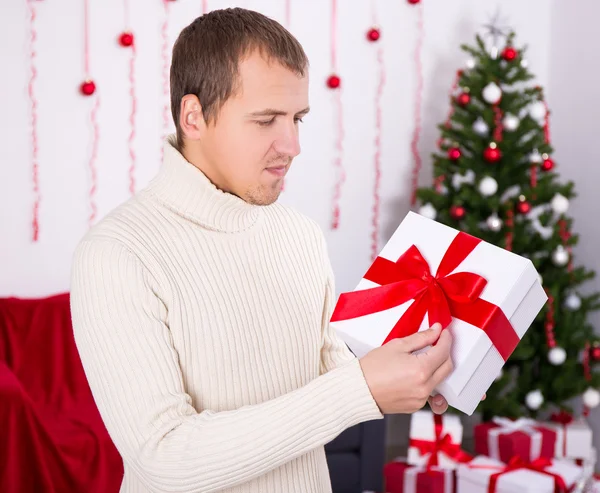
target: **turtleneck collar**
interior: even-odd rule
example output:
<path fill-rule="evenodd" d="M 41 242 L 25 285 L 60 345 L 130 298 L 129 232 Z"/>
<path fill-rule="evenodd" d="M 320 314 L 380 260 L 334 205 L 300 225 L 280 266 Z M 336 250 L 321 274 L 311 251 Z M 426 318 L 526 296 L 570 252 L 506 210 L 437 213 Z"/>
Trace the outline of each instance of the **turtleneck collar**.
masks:
<path fill-rule="evenodd" d="M 158 174 L 150 183 L 146 190 L 166 206 L 183 217 L 202 226 L 212 230 L 232 233 L 246 230 L 255 224 L 260 215 L 261 206 L 251 205 L 234 195 L 220 190 L 210 181 L 202 171 L 185 159 L 175 146 L 175 137 L 171 134 L 164 143 L 164 154 L 162 166 Z"/>

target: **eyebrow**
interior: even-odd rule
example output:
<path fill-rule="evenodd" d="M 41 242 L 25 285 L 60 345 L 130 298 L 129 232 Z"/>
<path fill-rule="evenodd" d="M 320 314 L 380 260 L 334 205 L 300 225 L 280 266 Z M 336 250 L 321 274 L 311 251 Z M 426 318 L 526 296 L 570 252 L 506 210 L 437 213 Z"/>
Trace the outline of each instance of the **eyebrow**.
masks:
<path fill-rule="evenodd" d="M 287 112 L 279 110 L 269 108 L 267 109 L 247 114 L 250 117 L 255 117 L 276 116 L 286 116 Z M 310 111 L 310 107 L 308 107 L 296 113 L 295 116 L 304 116 Z"/>

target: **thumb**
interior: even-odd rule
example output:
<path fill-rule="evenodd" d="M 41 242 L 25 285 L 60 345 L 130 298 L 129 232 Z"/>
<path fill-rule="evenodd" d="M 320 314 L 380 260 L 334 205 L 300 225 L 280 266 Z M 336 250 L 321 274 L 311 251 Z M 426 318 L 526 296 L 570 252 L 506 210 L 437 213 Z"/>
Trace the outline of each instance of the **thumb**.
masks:
<path fill-rule="evenodd" d="M 424 348 L 433 344 L 439 339 L 441 332 L 441 324 L 437 323 L 430 328 L 424 331 L 418 332 L 402 339 L 403 345 L 403 349 L 410 353 Z"/>

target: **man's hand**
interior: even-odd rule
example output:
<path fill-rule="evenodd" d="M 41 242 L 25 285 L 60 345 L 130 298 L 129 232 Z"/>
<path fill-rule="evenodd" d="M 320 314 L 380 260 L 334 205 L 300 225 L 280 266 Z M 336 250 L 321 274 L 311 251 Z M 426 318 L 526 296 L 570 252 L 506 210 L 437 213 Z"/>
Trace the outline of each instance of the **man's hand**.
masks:
<path fill-rule="evenodd" d="M 433 389 L 447 377 L 453 369 L 450 352 L 452 338 L 450 332 L 442 329 L 438 323 L 431 328 L 400 339 L 394 339 L 383 346 L 373 350 L 363 357 L 360 362 L 366 381 L 377 404 L 383 414 L 412 413 L 422 408 L 428 400 Z M 447 408 L 447 404 L 443 396 L 434 396 L 431 400 L 433 412 L 444 412 Z M 427 351 L 416 355 L 411 353 L 436 343 L 436 344 Z M 440 397 L 442 402 L 438 404 Z"/>
<path fill-rule="evenodd" d="M 428 402 L 432 410 L 436 414 L 443 414 L 448 408 L 448 404 L 446 400 L 443 396 L 438 394 L 438 395 L 429 397 Z M 484 394 L 481 400 L 486 400 L 486 394 Z"/>

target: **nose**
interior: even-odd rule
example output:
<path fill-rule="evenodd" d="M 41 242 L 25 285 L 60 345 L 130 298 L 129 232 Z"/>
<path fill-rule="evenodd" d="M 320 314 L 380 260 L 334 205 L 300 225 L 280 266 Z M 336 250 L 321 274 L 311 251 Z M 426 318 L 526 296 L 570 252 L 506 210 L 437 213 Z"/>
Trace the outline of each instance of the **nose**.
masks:
<path fill-rule="evenodd" d="M 287 125 L 282 127 L 274 145 L 275 150 L 279 153 L 293 158 L 300 154 L 301 150 L 299 140 L 298 129 L 296 124 Z"/>

